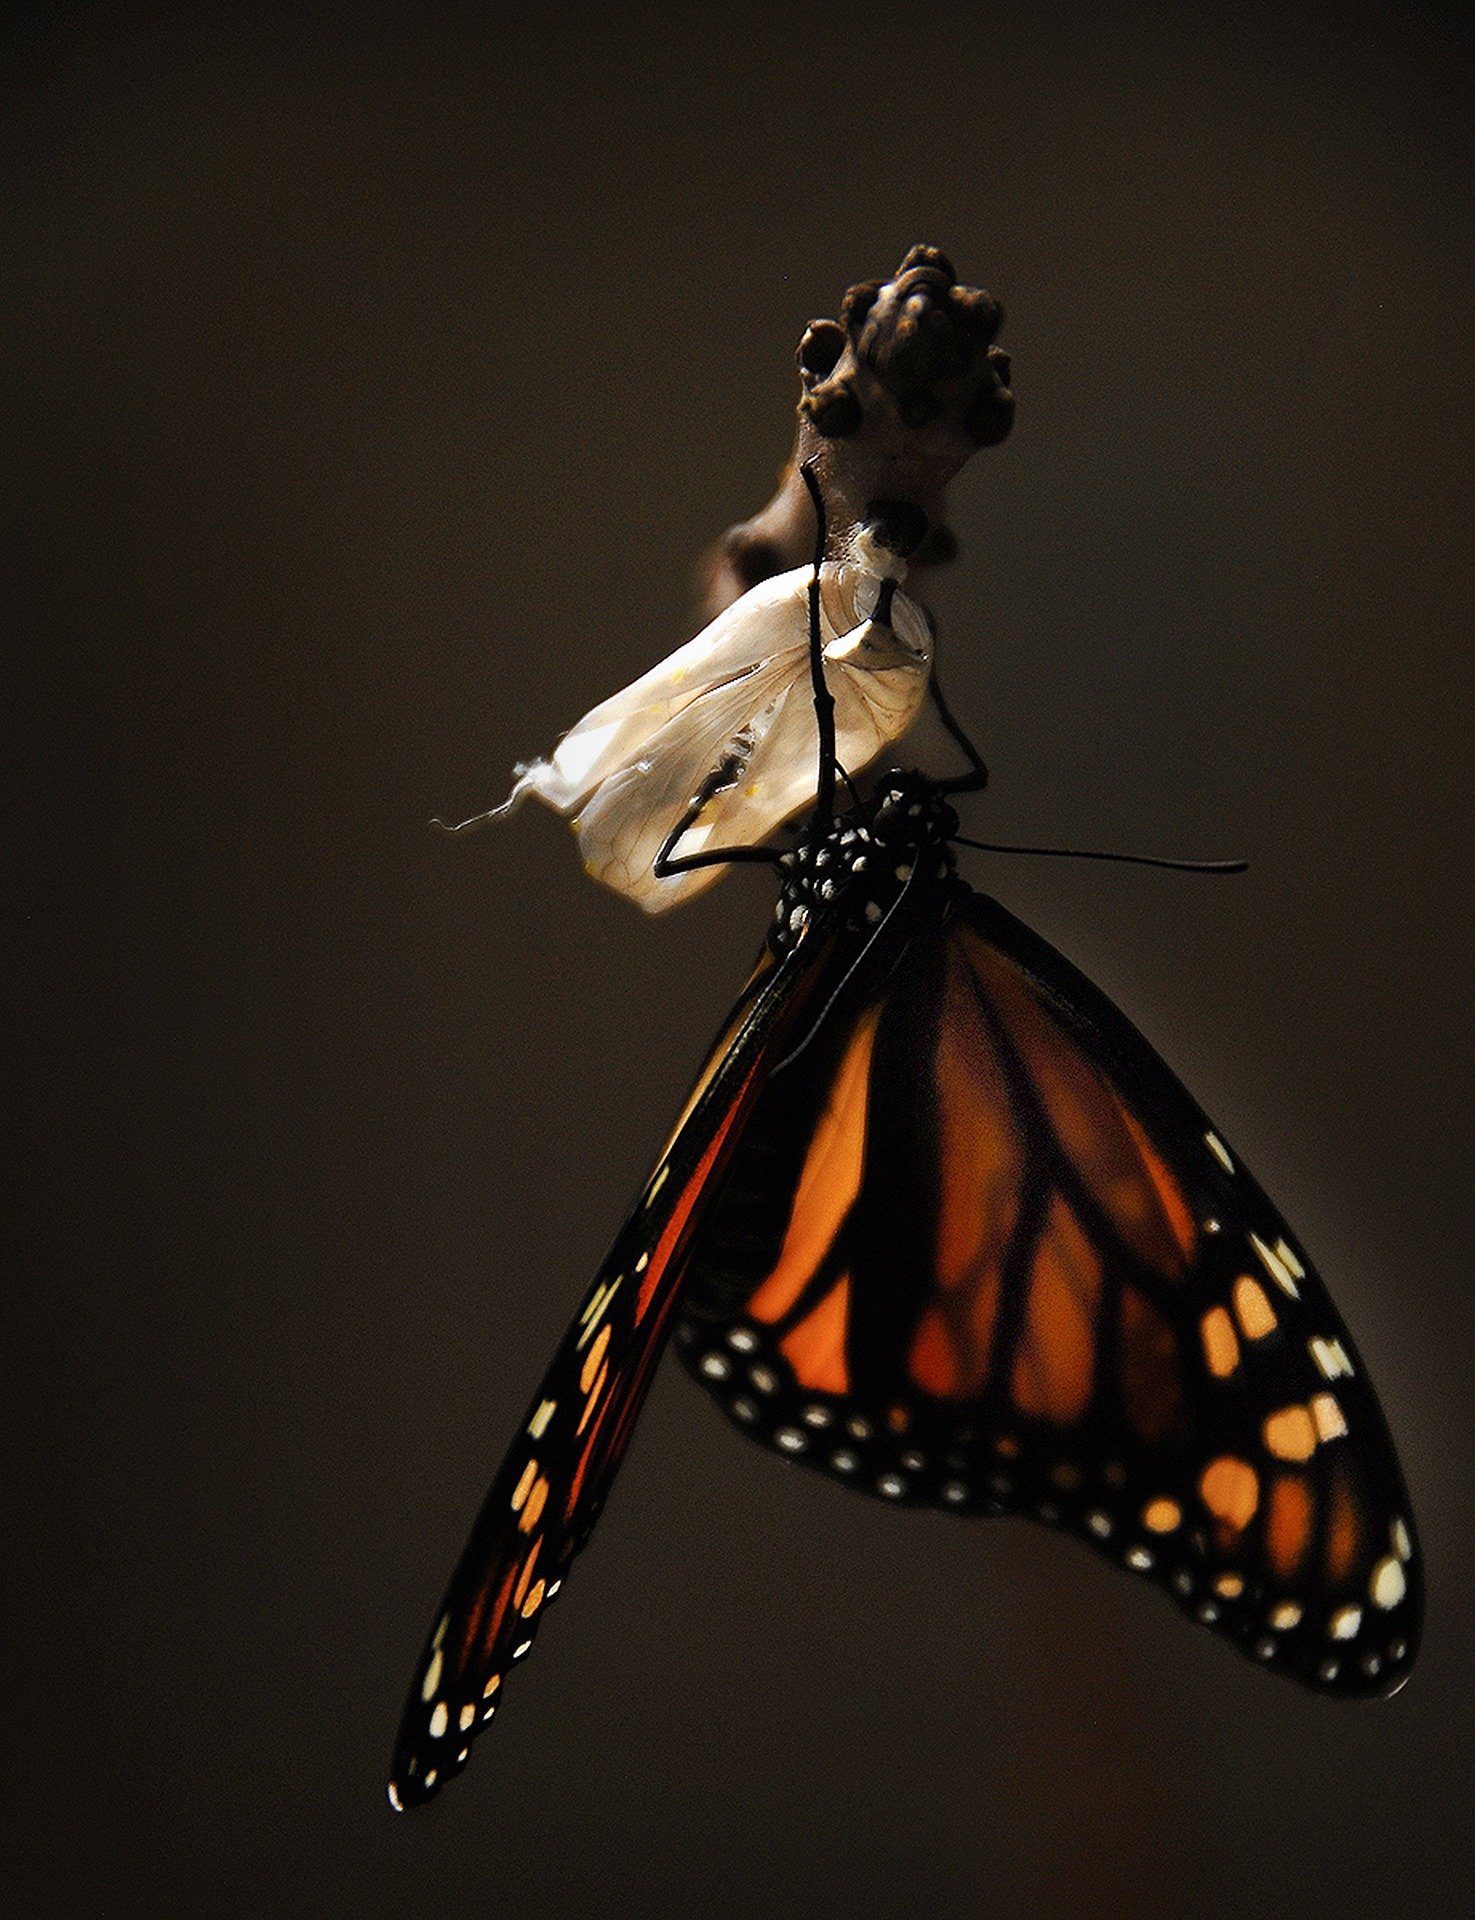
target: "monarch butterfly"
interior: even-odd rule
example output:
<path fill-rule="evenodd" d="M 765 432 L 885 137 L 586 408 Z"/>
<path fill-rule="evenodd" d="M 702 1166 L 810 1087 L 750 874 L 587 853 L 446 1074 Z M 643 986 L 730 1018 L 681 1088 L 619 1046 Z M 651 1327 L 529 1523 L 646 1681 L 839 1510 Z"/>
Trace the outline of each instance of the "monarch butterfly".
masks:
<path fill-rule="evenodd" d="M 651 1177 L 561 1345 L 482 1507 L 419 1664 L 403 1718 L 388 1795 L 397 1809 L 423 1802 L 459 1771 L 599 1515 L 668 1335 L 735 1423 L 767 1445 L 880 1499 L 973 1514 L 1019 1513 L 1075 1532 L 1116 1564 L 1146 1577 L 1253 1659 L 1317 1689 L 1352 1696 L 1395 1691 L 1418 1648 L 1423 1581 L 1409 1504 L 1385 1422 L 1347 1330 L 1290 1229 L 1204 1114 L 1126 1017 L 1049 945 L 956 874 L 954 792 L 983 783 L 976 772 L 952 781 L 888 774 L 875 798 L 833 818 L 824 762 L 816 816 L 789 854 L 771 933 Z"/>
<path fill-rule="evenodd" d="M 809 565 L 762 580 L 664 661 L 593 709 L 565 735 L 550 758 L 521 766 L 511 795 L 494 813 L 510 812 L 530 793 L 572 818 L 588 872 L 654 914 L 680 903 L 718 876 L 718 865 L 671 864 L 659 856 L 680 845 L 689 855 L 711 845 L 755 846 L 816 798 L 816 721 L 810 700 Z M 820 565 L 819 616 L 826 672 L 835 701 L 836 752 L 853 773 L 866 767 L 910 726 L 925 694 L 933 642 L 926 615 L 899 589 L 907 568 L 894 543 L 907 546 L 906 529 L 916 515 L 875 503 L 875 519 L 854 532 L 846 558 Z"/>

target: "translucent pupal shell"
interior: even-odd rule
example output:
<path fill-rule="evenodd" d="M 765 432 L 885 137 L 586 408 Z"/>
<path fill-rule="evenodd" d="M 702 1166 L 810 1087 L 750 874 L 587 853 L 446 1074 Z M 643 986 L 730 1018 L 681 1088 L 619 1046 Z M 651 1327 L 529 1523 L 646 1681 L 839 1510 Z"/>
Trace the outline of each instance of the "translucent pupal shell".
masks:
<path fill-rule="evenodd" d="M 673 851 L 679 856 L 717 847 L 757 845 L 815 799 L 818 763 L 809 656 L 809 589 L 814 570 L 807 566 L 762 581 L 656 667 L 595 708 L 564 736 L 550 759 L 522 768 L 508 806 L 531 794 L 572 818 L 588 873 L 655 913 L 678 904 L 718 878 L 718 867 L 658 878 L 652 870 L 659 851 L 709 778 L 722 769 L 723 782 Z M 932 654 L 932 633 L 919 607 L 896 590 L 887 625 L 872 620 L 882 582 L 879 574 L 847 561 L 821 568 L 821 629 L 827 683 L 834 700 L 837 759 L 855 775 L 905 732 L 925 695 Z"/>

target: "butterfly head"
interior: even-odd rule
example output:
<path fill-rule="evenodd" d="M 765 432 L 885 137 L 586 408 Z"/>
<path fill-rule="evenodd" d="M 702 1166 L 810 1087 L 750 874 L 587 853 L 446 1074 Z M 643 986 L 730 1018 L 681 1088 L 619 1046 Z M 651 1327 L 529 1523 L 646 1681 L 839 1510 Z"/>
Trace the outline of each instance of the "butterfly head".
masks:
<path fill-rule="evenodd" d="M 959 826 L 957 813 L 933 782 L 920 773 L 892 771 L 883 777 L 869 803 L 855 806 L 821 828 L 813 822 L 781 860 L 783 882 L 769 942 L 780 957 L 790 951 L 810 926 L 822 922 L 854 932 L 877 927 L 908 885 L 947 883 L 955 867 L 950 843 Z"/>

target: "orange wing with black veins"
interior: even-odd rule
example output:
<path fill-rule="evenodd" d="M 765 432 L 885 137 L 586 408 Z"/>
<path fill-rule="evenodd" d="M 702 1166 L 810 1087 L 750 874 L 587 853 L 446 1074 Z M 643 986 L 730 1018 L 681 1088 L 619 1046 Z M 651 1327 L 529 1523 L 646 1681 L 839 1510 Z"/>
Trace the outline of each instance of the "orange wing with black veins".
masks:
<path fill-rule="evenodd" d="M 1402 1683 L 1418 1645 L 1423 1583 L 1406 1492 L 1383 1417 L 1347 1330 L 1285 1222 L 1147 1042 L 1098 989 L 1001 907 L 958 884 L 945 911 L 910 930 L 902 957 L 880 981 L 865 978 L 758 1097 L 723 1188 L 694 1241 L 679 1342 L 687 1365 L 751 1436 L 881 1499 L 933 1503 L 955 1512 L 1023 1514 L 1076 1532 L 1116 1564 L 1158 1583 L 1193 1617 L 1272 1669 L 1338 1694 L 1383 1693 Z"/>

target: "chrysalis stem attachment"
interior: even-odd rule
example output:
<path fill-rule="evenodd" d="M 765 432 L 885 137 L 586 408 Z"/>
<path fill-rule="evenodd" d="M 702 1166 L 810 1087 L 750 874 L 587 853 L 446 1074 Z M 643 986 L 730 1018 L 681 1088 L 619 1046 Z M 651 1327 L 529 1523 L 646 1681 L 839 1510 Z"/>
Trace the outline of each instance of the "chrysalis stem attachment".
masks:
<path fill-rule="evenodd" d="M 1210 861 L 1181 859 L 1124 852 L 984 842 L 955 835 L 955 844 L 984 852 L 1079 859 L 1138 865 L 1188 873 L 1216 875 L 1230 875 L 1246 872 L 1250 863 L 1244 859 Z"/>
<path fill-rule="evenodd" d="M 815 517 L 815 541 L 812 575 L 808 591 L 810 668 L 818 745 L 818 773 L 813 820 L 823 827 L 832 819 L 836 757 L 834 701 L 826 680 L 821 622 L 821 575 L 827 544 L 827 520 L 823 496 L 816 474 L 817 456 L 804 461 L 799 471 L 811 499 Z"/>
<path fill-rule="evenodd" d="M 825 676 L 820 609 L 821 573 L 828 541 L 824 501 L 812 468 L 818 463 L 811 460 L 800 469 L 816 513 L 816 538 L 812 576 L 809 586 L 809 647 L 814 709 L 819 743 L 819 761 L 814 819 L 827 823 L 832 816 L 835 779 L 838 774 L 858 803 L 859 797 L 848 773 L 840 766 L 836 751 L 834 704 Z M 774 848 L 742 846 L 714 849 L 683 856 L 674 851 L 711 799 L 733 783 L 742 769 L 734 761 L 725 761 L 709 775 L 658 851 L 651 871 L 660 879 L 706 867 L 739 863 L 777 864 L 780 857 Z M 878 598 L 877 617 L 888 623 L 895 582 L 884 580 Z"/>

